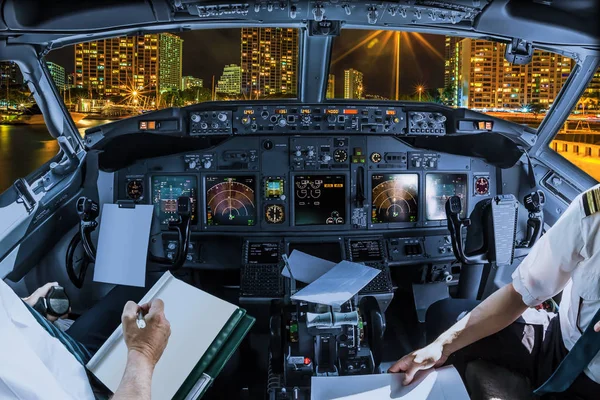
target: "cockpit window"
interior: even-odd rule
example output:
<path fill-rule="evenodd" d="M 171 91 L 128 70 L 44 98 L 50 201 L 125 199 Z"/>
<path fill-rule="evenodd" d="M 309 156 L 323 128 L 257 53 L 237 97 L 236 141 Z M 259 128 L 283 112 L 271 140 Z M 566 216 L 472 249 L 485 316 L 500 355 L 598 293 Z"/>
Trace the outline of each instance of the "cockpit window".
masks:
<path fill-rule="evenodd" d="M 568 77 L 574 64 L 571 59 L 551 52 L 536 50 L 530 63 L 526 65 L 513 65 L 505 59 L 505 44 L 488 40 L 407 32 L 351 30 L 344 30 L 334 43 L 331 60 L 327 98 L 382 99 L 441 103 L 453 107 L 464 107 L 537 128 L 545 113 L 551 106 Z"/>
<path fill-rule="evenodd" d="M 600 182 L 600 69 L 597 69 L 592 79 L 578 101 L 575 107 L 562 127 L 557 133 L 550 145 L 551 149 L 557 152 L 572 163 Z"/>
<path fill-rule="evenodd" d="M 91 114 L 87 120 L 120 118 L 162 108 L 184 106 L 207 101 L 215 101 L 296 98 L 298 82 L 298 30 L 290 28 L 265 28 L 206 30 L 178 33 L 166 33 L 114 38 L 81 43 L 51 52 L 46 58 L 55 66 L 51 73 L 69 110 Z"/>
<path fill-rule="evenodd" d="M 58 143 L 49 133 L 46 127 L 43 115 L 25 81 L 18 65 L 13 62 L 0 62 L 0 193 L 6 191 L 19 178 L 26 177 L 44 165 L 58 154 L 60 149 Z"/>

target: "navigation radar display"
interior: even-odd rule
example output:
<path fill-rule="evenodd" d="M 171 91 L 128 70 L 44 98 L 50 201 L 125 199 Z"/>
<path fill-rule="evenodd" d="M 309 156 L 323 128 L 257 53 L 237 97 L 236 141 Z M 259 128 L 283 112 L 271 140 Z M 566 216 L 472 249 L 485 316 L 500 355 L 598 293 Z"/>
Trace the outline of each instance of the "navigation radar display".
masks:
<path fill-rule="evenodd" d="M 210 176 L 206 178 L 206 216 L 208 225 L 221 226 L 252 226 L 256 224 L 255 184 L 255 177 L 251 176 L 235 176 L 231 177 L 217 176 Z"/>
<path fill-rule="evenodd" d="M 152 181 L 153 202 L 155 210 L 153 211 L 160 221 L 161 225 L 168 225 L 169 222 L 174 222 L 179 221 L 179 217 L 177 213 L 177 201 L 180 196 L 189 196 L 192 204 L 192 211 L 191 222 L 196 224 L 197 190 L 197 178 L 192 176 L 163 175 L 165 176 L 153 176 Z"/>
<path fill-rule="evenodd" d="M 418 219 L 418 207 L 419 202 L 418 179 L 418 174 L 376 174 L 372 176 L 372 223 L 389 223 L 416 222 Z"/>
<path fill-rule="evenodd" d="M 460 198 L 462 207 L 461 216 L 464 218 L 466 214 L 467 182 L 467 174 L 462 174 L 433 173 L 426 175 L 426 216 L 427 220 L 446 220 L 445 206 L 448 199 L 455 195 Z"/>

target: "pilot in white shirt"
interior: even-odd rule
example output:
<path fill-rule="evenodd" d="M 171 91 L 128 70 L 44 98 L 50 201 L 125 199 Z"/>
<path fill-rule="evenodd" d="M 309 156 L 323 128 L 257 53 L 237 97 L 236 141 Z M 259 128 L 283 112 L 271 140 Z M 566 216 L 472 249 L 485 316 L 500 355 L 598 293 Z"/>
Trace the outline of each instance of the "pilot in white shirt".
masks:
<path fill-rule="evenodd" d="M 4 281 L 0 280 L 0 399 L 21 399 L 26 400 L 49 399 L 91 399 L 95 398 L 83 365 L 65 346 L 62 341 L 52 336 L 41 324 L 47 324 L 41 315 L 32 313 L 25 304 Z M 125 342 L 129 350 L 126 370 L 119 387 L 112 399 L 150 399 L 151 380 L 154 367 L 160 358 L 170 336 L 170 326 L 164 315 L 164 306 L 161 300 L 155 300 L 148 304 L 138 305 L 130 300 L 124 307 L 122 318 Z M 55 283 L 49 283 L 24 300 L 32 307 L 39 297 L 45 295 Z M 145 315 L 146 329 L 138 329 L 136 321 L 139 310 Z M 67 336 L 69 341 L 75 341 Z"/>
<path fill-rule="evenodd" d="M 435 339 L 427 346 L 405 356 L 390 368 L 390 372 L 406 372 L 404 384 L 412 381 L 417 371 L 448 363 L 453 364 L 464 374 L 464 365 L 473 359 L 483 359 L 520 373 L 529 378 L 533 390 L 546 382 L 573 348 L 600 308 L 600 184 L 576 198 L 557 222 L 542 236 L 512 275 L 513 281 L 496 292 L 480 303 L 462 299 L 446 299 L 431 306 L 427 313 L 428 324 L 433 326 L 434 335 L 428 334 L 428 340 Z M 586 357 L 581 363 L 580 374 L 573 374 L 573 379 L 563 392 L 551 391 L 553 396 L 569 399 L 600 399 L 600 353 L 589 355 L 590 362 L 584 368 Z M 563 291 L 558 314 L 531 309 Z M 590 326 L 591 340 L 600 340 L 600 322 Z M 456 318 L 465 311 L 471 310 L 463 319 Z"/>

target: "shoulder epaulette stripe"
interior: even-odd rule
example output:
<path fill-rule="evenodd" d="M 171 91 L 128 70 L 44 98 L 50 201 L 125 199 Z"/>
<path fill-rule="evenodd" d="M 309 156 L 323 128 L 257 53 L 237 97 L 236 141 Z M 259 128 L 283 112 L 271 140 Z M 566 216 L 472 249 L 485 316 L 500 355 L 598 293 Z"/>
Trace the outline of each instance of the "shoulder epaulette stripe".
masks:
<path fill-rule="evenodd" d="M 582 198 L 583 202 L 584 212 L 587 217 L 600 211 L 600 187 L 589 190 L 584 193 Z"/>

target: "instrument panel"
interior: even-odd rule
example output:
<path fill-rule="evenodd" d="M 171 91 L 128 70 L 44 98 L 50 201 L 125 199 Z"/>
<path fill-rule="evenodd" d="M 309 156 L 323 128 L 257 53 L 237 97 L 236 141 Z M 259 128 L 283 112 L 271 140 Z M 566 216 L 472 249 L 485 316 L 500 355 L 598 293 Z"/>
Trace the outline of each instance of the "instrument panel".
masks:
<path fill-rule="evenodd" d="M 417 149 L 393 137 L 364 135 L 346 136 L 272 135 L 274 136 L 233 137 L 209 149 L 144 160 L 115 173 L 116 200 L 123 200 L 155 205 L 155 213 L 165 230 L 176 217 L 176 199 L 182 195 L 191 196 L 193 205 L 193 232 L 293 232 L 298 235 L 332 231 L 356 232 L 446 226 L 445 203 L 450 196 L 457 195 L 462 199 L 464 215 L 470 212 L 477 202 L 495 194 L 496 168 L 479 159 Z"/>
<path fill-rule="evenodd" d="M 180 135 L 209 137 L 218 134 L 217 146 L 140 161 L 115 174 L 115 199 L 155 205 L 155 213 L 165 230 L 175 217 L 177 196 L 189 195 L 194 205 L 192 232 L 239 232 L 241 236 L 251 232 L 293 232 L 298 235 L 309 235 L 318 232 L 359 232 L 446 226 L 445 201 L 455 194 L 462 198 L 464 214 L 469 213 L 477 202 L 495 194 L 496 168 L 479 159 L 412 147 L 403 139 L 412 136 L 442 136 L 456 133 L 452 111 L 442 107 L 417 105 L 379 105 L 366 102 L 360 105 L 347 103 L 299 104 L 284 101 L 278 103 L 214 104 L 209 110 L 191 107 L 181 114 L 181 121 L 170 125 L 180 127 Z M 164 121 L 153 125 L 158 130 L 167 125 Z"/>

